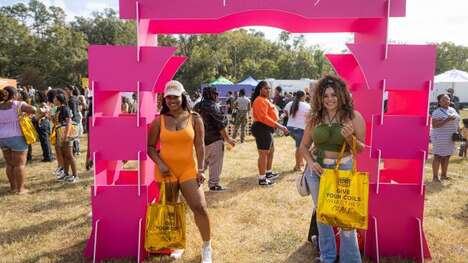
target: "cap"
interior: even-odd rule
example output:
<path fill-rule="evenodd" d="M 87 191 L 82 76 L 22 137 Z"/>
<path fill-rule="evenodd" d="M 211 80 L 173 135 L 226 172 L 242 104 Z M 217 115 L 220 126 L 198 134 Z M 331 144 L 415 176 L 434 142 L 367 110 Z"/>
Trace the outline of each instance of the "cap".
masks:
<path fill-rule="evenodd" d="M 170 80 L 172 81 L 167 82 L 165 86 L 164 93 L 164 97 L 169 96 L 181 96 L 185 91 L 184 87 L 183 86 L 181 82 L 174 80 Z"/>

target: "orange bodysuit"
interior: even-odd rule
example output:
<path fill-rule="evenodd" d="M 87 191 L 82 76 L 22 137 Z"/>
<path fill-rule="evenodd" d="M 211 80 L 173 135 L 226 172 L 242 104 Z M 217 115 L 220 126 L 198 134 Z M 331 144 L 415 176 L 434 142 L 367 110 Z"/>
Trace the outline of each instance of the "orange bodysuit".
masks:
<path fill-rule="evenodd" d="M 160 134 L 159 138 L 160 146 L 160 150 L 159 155 L 161 159 L 167 166 L 171 175 L 167 177 L 162 177 L 158 165 L 155 166 L 155 180 L 160 183 L 163 179 L 167 182 L 177 182 L 182 183 L 191 179 L 195 179 L 197 175 L 196 163 L 194 157 L 194 144 L 195 132 L 192 123 L 192 119 L 191 115 L 185 128 L 177 131 L 173 131 L 166 129 L 164 115 L 160 115 Z"/>

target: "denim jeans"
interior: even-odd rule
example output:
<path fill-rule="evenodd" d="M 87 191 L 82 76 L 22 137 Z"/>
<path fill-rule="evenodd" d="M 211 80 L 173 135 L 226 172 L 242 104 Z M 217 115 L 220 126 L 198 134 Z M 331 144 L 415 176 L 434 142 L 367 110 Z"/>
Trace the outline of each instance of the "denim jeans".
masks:
<path fill-rule="evenodd" d="M 356 230 L 350 230 L 348 231 L 340 230 L 340 241 L 339 262 L 344 263 L 362 263 L 357 240 Z M 335 235 L 332 226 L 317 222 L 317 224 L 319 235 L 320 259 L 326 263 L 334 263 L 337 257 Z M 307 184 L 313 199 L 314 204 L 317 204 L 320 181 L 320 177 L 308 168 L 305 170 L 306 180 Z M 340 170 L 352 170 L 352 160 L 347 161 L 349 162 L 341 163 Z M 329 165 L 324 165 L 323 168 L 334 168 L 336 164 L 331 164 Z"/>

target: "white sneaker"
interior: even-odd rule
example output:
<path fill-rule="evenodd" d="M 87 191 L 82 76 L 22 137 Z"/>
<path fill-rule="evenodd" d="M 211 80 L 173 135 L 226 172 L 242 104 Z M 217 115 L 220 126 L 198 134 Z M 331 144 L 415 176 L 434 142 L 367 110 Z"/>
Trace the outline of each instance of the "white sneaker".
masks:
<path fill-rule="evenodd" d="M 76 183 L 77 179 L 77 176 L 69 175 L 65 177 L 64 180 L 68 183 Z"/>
<path fill-rule="evenodd" d="M 178 259 L 182 258 L 183 252 L 184 254 L 184 249 L 177 249 L 173 251 L 170 255 L 170 257 L 174 259 Z"/>
<path fill-rule="evenodd" d="M 207 247 L 202 248 L 201 263 L 212 263 L 212 250 L 211 246 L 207 246 Z"/>
<path fill-rule="evenodd" d="M 63 171 L 65 170 L 60 170 L 56 175 L 56 180 L 60 181 L 65 179 L 67 176 L 67 174 Z"/>
<path fill-rule="evenodd" d="M 56 169 L 55 170 L 53 173 L 55 175 L 57 175 L 61 172 L 59 171 L 63 171 L 63 168 L 60 167 Z"/>

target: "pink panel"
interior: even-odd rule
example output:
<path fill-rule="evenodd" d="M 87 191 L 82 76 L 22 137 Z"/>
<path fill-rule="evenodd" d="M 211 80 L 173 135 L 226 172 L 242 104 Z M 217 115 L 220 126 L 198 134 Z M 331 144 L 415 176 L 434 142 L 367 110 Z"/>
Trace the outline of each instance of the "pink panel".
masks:
<path fill-rule="evenodd" d="M 138 33 L 139 33 L 138 38 L 138 45 L 141 46 L 157 46 L 157 35 L 150 33 L 149 26 L 150 28 L 150 20 L 146 19 L 141 19 L 138 24 L 139 28 Z"/>
<path fill-rule="evenodd" d="M 372 116 L 377 114 L 381 114 L 382 110 L 383 96 L 383 92 L 379 89 L 368 89 L 363 86 L 361 86 L 352 91 L 352 96 L 355 108 L 358 111 L 362 114 L 367 123 L 372 123 Z M 368 129 L 368 136 L 370 130 Z"/>
<path fill-rule="evenodd" d="M 137 91 L 137 81 L 140 81 L 140 91 L 152 91 L 155 84 L 162 70 L 176 49 L 171 47 L 140 47 L 140 62 L 137 62 L 137 48 L 129 46 L 109 46 L 91 45 L 88 50 L 89 58 L 89 79 L 94 82 L 94 89 L 98 91 L 108 90 L 119 91 Z"/>
<path fill-rule="evenodd" d="M 423 90 L 421 91 L 389 91 L 388 98 L 388 109 L 386 114 L 393 115 L 410 115 L 421 116 L 425 117 L 427 115 L 428 99 L 429 94 L 428 90 Z"/>
<path fill-rule="evenodd" d="M 96 158 L 94 166 L 95 164 L 95 184 L 98 185 L 113 185 L 119 176 L 122 166 L 122 161 L 108 160 L 101 160 L 99 159 L 99 155 L 97 153 Z"/>
<path fill-rule="evenodd" d="M 339 55 L 331 54 L 327 54 L 326 56 L 339 76 L 346 80 L 350 86 L 351 90 L 355 90 L 357 85 L 361 86 L 366 83 L 363 75 L 356 60 L 353 55 L 349 54 L 337 54 Z"/>
<path fill-rule="evenodd" d="M 376 177 L 378 172 L 379 166 L 379 160 L 377 159 L 370 158 L 370 148 L 366 147 L 364 151 L 359 154 L 358 155 L 357 164 L 358 162 L 358 170 L 360 171 L 367 172 L 369 176 L 369 182 L 371 183 L 375 183 L 376 181 Z"/>
<path fill-rule="evenodd" d="M 366 78 L 368 87 L 374 89 L 382 87 L 382 80 L 387 79 L 387 87 L 391 87 L 394 90 L 422 90 L 426 88 L 428 81 L 433 79 L 435 68 L 435 61 L 436 49 L 434 45 L 389 45 L 388 54 L 388 59 L 382 59 L 382 54 L 385 54 L 385 45 L 361 44 L 348 44 L 348 46 L 358 62 Z"/>
<path fill-rule="evenodd" d="M 373 115 L 382 113 L 382 100 L 383 92 L 377 89 L 369 90 L 366 86 L 365 79 L 354 56 L 350 54 L 332 55 L 327 54 L 327 58 L 331 63 L 338 75 L 346 81 L 350 87 L 350 90 L 352 94 L 355 107 L 363 116 L 366 121 L 370 123 Z M 373 98 L 373 103 L 369 103 L 369 98 Z"/>
<path fill-rule="evenodd" d="M 93 229 L 85 251 L 85 256 L 89 258 L 93 258 L 95 228 L 97 219 L 99 220 L 97 232 L 96 255 L 96 260 L 100 261 L 105 259 L 123 257 L 130 257 L 137 258 L 140 252 L 140 259 L 143 260 L 146 254 L 144 250 L 144 235 L 146 208 L 155 191 L 155 186 L 142 186 L 140 196 L 137 195 L 138 191 L 137 186 L 99 186 L 97 189 L 97 196 L 94 195 L 94 188 L 91 187 L 93 222 Z M 139 222 L 141 218 L 141 231 L 139 234 Z M 140 235 L 140 250 L 138 250 L 139 237 Z"/>
<path fill-rule="evenodd" d="M 94 109 L 94 116 L 116 116 L 121 113 L 121 93 L 114 91 L 98 91 L 94 90 L 93 93 L 95 104 L 93 105 Z"/>
<path fill-rule="evenodd" d="M 372 157 L 376 158 L 378 156 L 377 149 L 380 149 L 382 153 L 381 157 L 385 159 L 417 159 L 422 158 L 422 151 L 428 151 L 428 142 L 429 126 L 426 126 L 426 117 L 410 116 L 385 116 L 383 125 L 380 125 L 380 116 L 374 116 L 373 126 L 372 141 L 371 145 L 373 150 Z"/>
<path fill-rule="evenodd" d="M 201 33 L 210 34 L 218 34 L 236 28 L 248 26 L 266 26 L 278 28 L 295 33 L 335 32 L 366 32 L 368 28 L 378 24 L 381 19 L 375 18 L 366 18 L 358 19 L 354 18 L 344 19 L 308 19 L 288 13 L 273 11 L 252 11 L 233 15 L 227 16 L 219 20 L 152 20 L 149 29 L 152 33 L 159 34 L 197 34 Z"/>
<path fill-rule="evenodd" d="M 424 204 L 424 195 L 420 195 L 420 186 L 416 185 L 399 185 L 381 184 L 379 194 L 376 194 L 376 185 L 371 183 L 369 194 L 369 227 L 366 237 L 366 255 L 376 261 L 375 232 L 373 217 L 377 218 L 378 242 L 379 252 L 381 257 L 397 257 L 419 259 L 421 254 L 420 252 L 418 224 L 416 218 L 420 218 L 422 223 Z M 428 248 L 424 238 L 423 245 L 425 258 L 429 258 L 430 256 Z"/>
<path fill-rule="evenodd" d="M 156 105 L 157 101 L 156 100 L 156 95 L 152 92 L 147 91 L 143 92 L 140 92 L 139 105 L 140 117 L 145 118 L 146 118 L 147 123 L 151 123 L 156 113 Z"/>
<path fill-rule="evenodd" d="M 170 59 L 164 68 L 158 80 L 154 89 L 155 91 L 159 93 L 163 93 L 165 85 L 168 81 L 172 80 L 178 70 L 186 60 L 186 57 L 180 56 L 175 56 Z"/>
<path fill-rule="evenodd" d="M 139 0 L 140 18 L 158 19 L 165 20 L 175 20 L 198 19 L 202 20 L 211 19 L 218 19 L 232 14 L 255 10 L 272 10 L 285 12 L 308 18 L 353 18 L 357 17 L 364 18 L 386 17 L 386 4 L 387 0 L 324 0 L 320 1 L 300 0 L 291 1 L 289 0 L 272 0 L 268 1 L 254 0 L 247 1 L 243 0 L 228 0 L 224 1 L 214 0 L 193 1 L 181 0 L 164 1 L 162 0 Z M 129 0 L 120 0 L 120 17 L 124 19 L 136 19 L 136 6 L 135 1 Z M 391 16 L 405 16 L 406 0 L 394 0 L 391 6 Z"/>
<path fill-rule="evenodd" d="M 421 153 L 421 160 L 402 160 L 388 159 L 384 160 L 384 166 L 385 168 L 381 170 L 380 177 L 381 175 L 380 181 L 386 183 L 394 182 L 402 184 L 420 184 L 423 174 L 423 162 L 422 158 L 423 156 Z"/>
<path fill-rule="evenodd" d="M 377 21 L 373 22 L 373 24 L 372 25 L 367 27 L 366 30 L 356 32 L 354 36 L 354 43 L 359 44 L 386 44 L 387 40 L 388 20 L 387 18 L 382 18 Z M 392 0 L 392 4 L 394 1 L 396 0 Z"/>
<path fill-rule="evenodd" d="M 110 117 L 100 117 L 96 118 L 95 123 L 96 125 L 93 130 L 93 136 L 90 137 L 90 152 L 96 152 L 96 158 L 102 160 L 137 160 L 137 152 L 141 151 L 140 158 L 143 160 L 147 158 L 146 151 L 147 126 L 144 118 L 140 118 L 140 127 L 137 127 L 136 121 L 136 117 L 132 116 L 127 117 L 114 118 Z"/>

